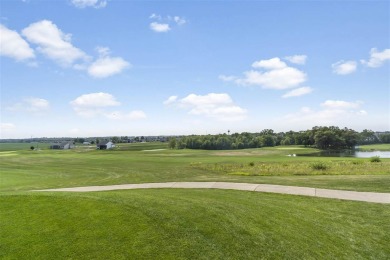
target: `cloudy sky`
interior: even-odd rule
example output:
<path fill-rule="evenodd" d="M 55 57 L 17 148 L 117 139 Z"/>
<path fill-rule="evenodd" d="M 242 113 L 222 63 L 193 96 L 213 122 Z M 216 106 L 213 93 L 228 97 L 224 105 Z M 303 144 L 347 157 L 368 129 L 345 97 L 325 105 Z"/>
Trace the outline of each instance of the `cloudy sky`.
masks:
<path fill-rule="evenodd" d="M 44 1 L 32 0 L 6 0 L 0 2 L 1 86 L 1 138 L 128 135 L 214 134 L 228 132 L 257 132 L 268 127 L 277 131 L 304 130 L 317 126 L 333 125 L 357 130 L 370 129 L 379 131 L 390 130 L 390 1 L 141 1 L 85 0 Z"/>

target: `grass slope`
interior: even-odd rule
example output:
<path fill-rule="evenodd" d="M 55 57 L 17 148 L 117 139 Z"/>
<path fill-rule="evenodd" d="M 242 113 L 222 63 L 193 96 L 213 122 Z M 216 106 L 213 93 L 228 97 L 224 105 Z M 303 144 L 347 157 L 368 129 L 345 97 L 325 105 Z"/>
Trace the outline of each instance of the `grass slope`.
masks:
<path fill-rule="evenodd" d="M 0 259 L 260 259 L 264 258 L 271 259 L 388 259 L 390 252 L 388 245 L 390 238 L 390 205 L 386 205 L 284 195 L 222 190 L 167 190 L 162 189 L 73 194 L 65 193 L 26 193 L 0 196 Z"/>

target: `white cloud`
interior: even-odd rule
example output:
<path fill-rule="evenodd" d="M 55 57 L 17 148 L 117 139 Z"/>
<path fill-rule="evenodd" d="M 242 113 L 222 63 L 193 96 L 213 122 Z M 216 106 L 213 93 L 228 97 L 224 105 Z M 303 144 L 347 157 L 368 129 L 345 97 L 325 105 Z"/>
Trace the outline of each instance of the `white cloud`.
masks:
<path fill-rule="evenodd" d="M 233 76 L 219 75 L 219 76 L 218 78 L 224 81 L 233 81 L 237 79 L 237 77 Z"/>
<path fill-rule="evenodd" d="M 88 71 L 89 75 L 90 75 L 97 78 L 103 78 L 111 76 L 120 73 L 125 69 L 129 67 L 130 67 L 130 63 L 129 63 L 120 57 L 110 57 L 106 56 L 108 57 L 101 57 L 99 58 L 88 67 Z"/>
<path fill-rule="evenodd" d="M 369 61 L 361 60 L 361 63 L 369 67 L 374 68 L 382 66 L 384 62 L 390 60 L 390 49 L 385 49 L 381 52 L 376 49 L 377 48 L 372 48 L 370 51 L 370 57 Z"/>
<path fill-rule="evenodd" d="M 28 43 L 15 31 L 9 29 L 1 24 L 0 25 L 0 56 L 7 56 L 15 59 L 18 61 L 32 59 L 35 57 L 33 49 L 31 49 Z"/>
<path fill-rule="evenodd" d="M 1 131 L 6 131 L 6 132 L 14 130 L 17 127 L 12 123 L 1 123 L 0 126 Z"/>
<path fill-rule="evenodd" d="M 292 63 L 297 64 L 298 64 L 302 65 L 306 63 L 307 56 L 305 55 L 292 55 L 294 56 L 288 56 L 284 58 Z"/>
<path fill-rule="evenodd" d="M 293 113 L 287 115 L 280 120 L 284 123 L 288 123 L 296 125 L 301 125 L 299 126 L 309 128 L 315 125 L 344 125 L 348 122 L 358 122 L 362 120 L 360 119 L 368 114 L 365 110 L 357 110 L 363 102 L 357 102 L 335 101 L 328 100 L 320 105 L 325 108 L 317 110 L 313 110 L 307 107 L 302 107 L 300 111 Z"/>
<path fill-rule="evenodd" d="M 170 24 L 162 23 L 161 23 L 154 22 L 150 23 L 150 29 L 156 32 L 167 32 L 171 30 L 170 26 L 168 25 Z"/>
<path fill-rule="evenodd" d="M 298 86 L 300 84 L 306 81 L 306 74 L 299 70 L 295 68 L 290 67 L 286 67 L 281 69 L 276 69 L 265 72 L 251 70 L 251 71 L 244 72 L 245 78 L 240 78 L 235 81 L 237 84 L 246 85 L 258 85 L 264 88 L 269 89 L 286 89 Z"/>
<path fill-rule="evenodd" d="M 103 113 L 104 116 L 109 119 L 116 120 L 137 120 L 144 119 L 146 118 L 146 114 L 143 111 L 137 110 L 126 113 L 124 113 L 120 111 L 116 111 L 108 113 Z"/>
<path fill-rule="evenodd" d="M 346 75 L 355 72 L 357 68 L 357 63 L 354 61 L 344 61 L 342 60 L 332 64 L 333 72 L 340 75 Z"/>
<path fill-rule="evenodd" d="M 92 7 L 95 8 L 103 8 L 107 5 L 107 1 L 105 0 L 71 0 L 71 2 L 75 7 L 80 8 Z"/>
<path fill-rule="evenodd" d="M 184 25 L 186 22 L 187 21 L 183 18 L 178 16 L 174 16 L 173 19 L 178 25 Z"/>
<path fill-rule="evenodd" d="M 312 92 L 313 90 L 312 88 L 308 87 L 302 87 L 300 88 L 294 89 L 288 92 L 282 96 L 283 98 L 296 97 L 308 94 Z"/>
<path fill-rule="evenodd" d="M 172 30 L 172 26 L 180 26 L 184 25 L 187 21 L 183 17 L 177 16 L 166 16 L 164 17 L 158 14 L 153 13 L 148 17 L 159 22 L 153 22 L 149 24 L 150 29 L 156 32 L 167 32 L 171 30 Z"/>
<path fill-rule="evenodd" d="M 6 108 L 7 110 L 15 112 L 28 112 L 33 114 L 38 115 L 42 114 L 46 112 L 50 109 L 50 105 L 49 101 L 45 100 L 45 99 L 33 97 L 28 97 L 30 98 L 26 98 L 21 102 L 16 103 Z"/>
<path fill-rule="evenodd" d="M 78 97 L 70 103 L 74 110 L 79 116 L 92 118 L 97 116 L 113 120 L 135 120 L 142 119 L 146 118 L 146 114 L 142 111 L 136 110 L 130 112 L 114 111 L 107 111 L 107 108 L 112 107 L 120 106 L 122 103 L 118 102 L 114 96 L 110 94 L 101 92 L 97 93 L 85 94 Z"/>
<path fill-rule="evenodd" d="M 359 108 L 362 104 L 362 102 L 360 101 L 352 102 L 337 100 L 326 100 L 325 102 L 321 104 L 321 106 L 332 109 L 354 109 Z"/>
<path fill-rule="evenodd" d="M 268 60 L 262 60 L 254 62 L 252 65 L 253 68 L 261 68 L 269 70 L 278 69 L 282 69 L 287 67 L 287 64 L 279 59 L 280 58 L 276 57 Z"/>
<path fill-rule="evenodd" d="M 219 94 L 217 93 L 210 93 L 206 95 L 201 95 L 191 94 L 184 98 L 177 100 L 177 97 L 174 102 L 178 107 L 184 109 L 189 110 L 189 114 L 193 115 L 204 116 L 216 119 L 220 121 L 239 121 L 245 119 L 247 116 L 247 110 L 235 105 L 233 101 L 229 95 L 224 93 Z"/>
<path fill-rule="evenodd" d="M 71 40 L 71 35 L 63 33 L 57 26 L 50 21 L 46 20 L 43 20 L 29 25 L 27 28 L 23 29 L 22 33 L 27 39 L 30 42 L 38 45 L 38 50 L 49 58 L 53 60 L 63 66 L 70 66 L 75 62 L 80 59 L 84 60 L 88 58 L 84 52 L 77 48 L 72 45 Z"/>
<path fill-rule="evenodd" d="M 173 103 L 177 100 L 178 96 L 170 96 L 170 97 L 162 103 L 165 105 L 169 105 Z"/>
<path fill-rule="evenodd" d="M 240 78 L 234 76 L 230 76 L 220 75 L 219 78 L 225 81 L 233 81 L 239 85 L 257 85 L 267 89 L 279 89 L 279 90 L 297 87 L 297 86 L 306 81 L 306 74 L 298 69 L 289 66 L 279 58 L 275 57 L 267 60 L 263 60 L 255 61 L 251 66 L 257 70 L 252 70 L 244 72 L 244 77 Z"/>
<path fill-rule="evenodd" d="M 105 107 L 114 106 L 118 106 L 121 104 L 115 98 L 115 97 L 110 94 L 101 92 L 97 93 L 85 94 L 78 97 L 74 100 L 69 103 L 74 107 Z"/>

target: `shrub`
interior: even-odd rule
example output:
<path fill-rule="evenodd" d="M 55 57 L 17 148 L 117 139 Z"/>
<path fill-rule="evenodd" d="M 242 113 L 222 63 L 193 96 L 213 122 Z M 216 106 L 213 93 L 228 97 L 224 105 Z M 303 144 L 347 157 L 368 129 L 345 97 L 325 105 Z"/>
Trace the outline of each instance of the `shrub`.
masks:
<path fill-rule="evenodd" d="M 33 146 L 31 146 L 30 149 L 33 150 L 36 148 Z"/>
<path fill-rule="evenodd" d="M 375 162 L 381 162 L 380 157 L 379 156 L 375 156 L 370 158 L 370 162 L 374 163 Z"/>
<path fill-rule="evenodd" d="M 256 164 L 254 162 L 250 162 L 249 165 L 250 166 L 252 167 Z"/>
<path fill-rule="evenodd" d="M 330 167 L 328 165 L 322 162 L 316 162 L 314 163 L 313 163 L 309 166 L 314 170 L 326 170 Z"/>

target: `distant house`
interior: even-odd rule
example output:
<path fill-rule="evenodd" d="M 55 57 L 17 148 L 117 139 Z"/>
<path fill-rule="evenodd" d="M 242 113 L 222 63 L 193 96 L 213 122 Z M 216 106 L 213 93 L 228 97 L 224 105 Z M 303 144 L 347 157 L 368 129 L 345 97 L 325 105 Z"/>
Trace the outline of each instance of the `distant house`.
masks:
<path fill-rule="evenodd" d="M 91 143 L 87 141 L 83 142 L 83 145 L 90 145 Z"/>
<path fill-rule="evenodd" d="M 71 149 L 75 147 L 73 143 L 74 142 L 64 142 L 60 143 L 52 144 L 50 147 L 50 149 Z"/>
<path fill-rule="evenodd" d="M 97 149 L 103 150 L 106 149 L 111 149 L 115 147 L 115 145 L 110 141 L 102 141 L 104 142 L 99 142 L 97 145 Z"/>

